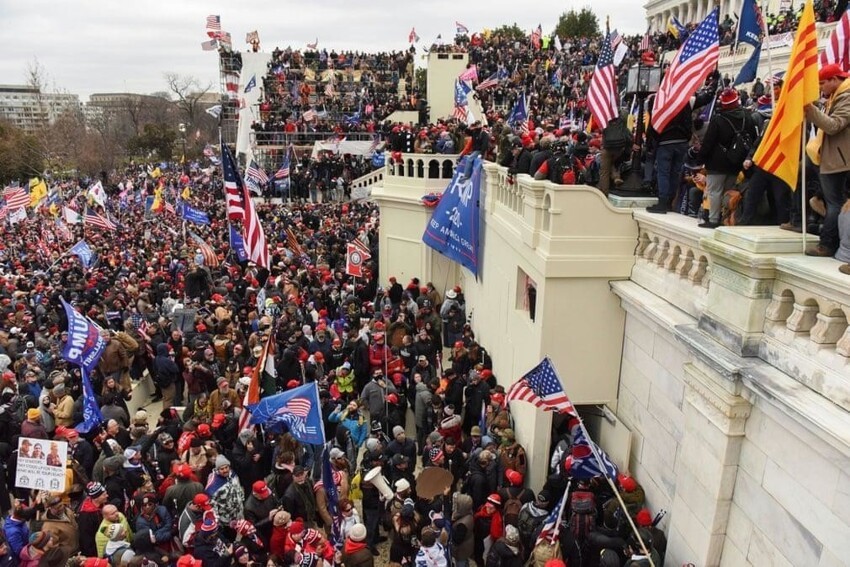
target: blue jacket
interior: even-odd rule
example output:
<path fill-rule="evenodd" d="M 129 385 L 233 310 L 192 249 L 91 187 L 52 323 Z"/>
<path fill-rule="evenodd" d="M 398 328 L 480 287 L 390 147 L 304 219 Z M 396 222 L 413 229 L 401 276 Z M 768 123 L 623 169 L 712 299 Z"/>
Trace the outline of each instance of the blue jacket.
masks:
<path fill-rule="evenodd" d="M 356 448 L 362 446 L 369 434 L 369 429 L 366 420 L 364 420 L 358 411 L 356 418 L 349 417 L 346 407 L 330 414 L 329 421 L 333 423 L 339 423 L 350 432 L 351 438 Z"/>
<path fill-rule="evenodd" d="M 4 526 L 4 531 L 11 555 L 18 557 L 21 551 L 29 542 L 30 531 L 27 522 L 22 520 L 16 520 L 10 516 L 5 519 Z"/>

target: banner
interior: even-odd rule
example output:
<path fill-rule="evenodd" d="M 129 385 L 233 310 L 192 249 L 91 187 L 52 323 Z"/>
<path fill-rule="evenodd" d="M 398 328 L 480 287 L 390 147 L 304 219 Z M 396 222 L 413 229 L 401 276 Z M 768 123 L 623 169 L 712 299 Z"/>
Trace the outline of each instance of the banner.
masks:
<path fill-rule="evenodd" d="M 239 262 L 243 262 L 248 260 L 248 255 L 244 245 L 244 241 L 242 235 L 230 224 L 230 245 L 236 255 Z"/>
<path fill-rule="evenodd" d="M 63 357 L 66 361 L 79 366 L 86 371 L 91 372 L 98 363 L 106 347 L 106 343 L 96 326 L 86 317 L 80 314 L 62 298 L 60 298 L 68 320 L 68 338 L 63 351 Z"/>
<path fill-rule="evenodd" d="M 64 441 L 52 441 L 38 438 L 18 437 L 18 457 L 16 466 L 15 487 L 19 488 L 45 490 L 52 492 L 64 492 L 66 488 L 65 474 L 68 450 L 68 443 Z"/>
<path fill-rule="evenodd" d="M 738 28 L 737 39 L 738 43 L 748 43 L 758 49 L 761 47 L 763 31 L 762 26 L 762 17 L 756 0 L 744 0 L 741 10 L 741 15 L 738 24 Z"/>
<path fill-rule="evenodd" d="M 275 432 L 287 431 L 297 440 L 307 444 L 322 445 L 326 443 L 318 393 L 318 383 L 312 382 L 275 395 L 263 398 L 256 404 L 248 405 L 252 415 L 250 424 L 263 424 L 266 430 Z"/>
<path fill-rule="evenodd" d="M 435 209 L 423 236 L 423 243 L 470 270 L 474 275 L 478 275 L 479 258 L 480 190 L 482 174 L 482 158 L 477 152 L 461 159 L 454 176 Z"/>
<path fill-rule="evenodd" d="M 371 257 L 362 247 L 352 243 L 347 243 L 346 270 L 346 274 L 356 277 L 363 277 L 362 271 L 363 263 Z"/>
<path fill-rule="evenodd" d="M 179 215 L 185 220 L 197 224 L 210 225 L 210 220 L 207 213 L 183 203 L 179 206 L 178 211 Z"/>
<path fill-rule="evenodd" d="M 82 264 L 85 268 L 89 268 L 91 266 L 94 255 L 94 253 L 85 241 L 86 240 L 81 240 L 70 249 L 68 253 L 78 256 Z"/>
<path fill-rule="evenodd" d="M 83 392 L 84 399 L 83 404 L 83 421 L 74 428 L 80 433 L 85 434 L 96 428 L 105 421 L 98 404 L 96 396 L 88 375 L 85 369 L 81 369 Z"/>

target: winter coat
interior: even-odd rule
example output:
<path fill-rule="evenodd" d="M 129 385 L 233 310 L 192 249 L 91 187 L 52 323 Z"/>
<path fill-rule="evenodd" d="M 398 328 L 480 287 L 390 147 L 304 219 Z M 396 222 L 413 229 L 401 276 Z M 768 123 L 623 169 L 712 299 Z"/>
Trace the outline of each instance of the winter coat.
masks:
<path fill-rule="evenodd" d="M 374 557 L 370 550 L 365 542 L 354 542 L 346 538 L 342 552 L 342 563 L 347 567 L 374 567 Z"/>
<path fill-rule="evenodd" d="M 164 388 L 172 385 L 179 379 L 181 374 L 176 363 L 168 354 L 169 350 L 167 344 L 162 343 L 157 346 L 157 353 L 154 362 L 155 375 L 157 384 Z"/>
<path fill-rule="evenodd" d="M 145 530 L 149 530 L 153 533 L 157 544 L 161 545 L 170 541 L 172 537 L 173 518 L 165 506 L 159 505 L 154 508 L 154 514 L 149 518 L 142 515 L 137 516 L 135 520 L 135 527 L 138 532 Z"/>
<path fill-rule="evenodd" d="M 428 409 L 430 407 L 433 394 L 425 382 L 421 382 L 416 385 L 415 390 L 416 393 L 415 398 L 414 411 L 416 427 L 419 428 L 426 428 Z"/>
<path fill-rule="evenodd" d="M 473 509 L 472 498 L 466 494 L 456 494 L 454 497 L 452 517 L 452 556 L 458 561 L 467 560 L 472 556 L 474 549 L 474 532 L 473 534 L 474 522 L 472 513 Z"/>
<path fill-rule="evenodd" d="M 74 511 L 70 508 L 66 506 L 58 517 L 51 514 L 49 516 L 45 515 L 42 526 L 42 530 L 50 531 L 54 538 L 56 538 L 57 547 L 66 561 L 79 550 L 79 531 L 76 517 Z"/>
<path fill-rule="evenodd" d="M 95 539 L 98 557 L 105 557 L 106 550 L 109 540 L 106 534 L 106 529 L 114 522 L 110 522 L 104 519 L 101 522 L 96 534 Z M 118 523 L 122 524 L 128 540 L 131 538 L 133 533 L 125 516 L 119 512 L 119 519 Z"/>
<path fill-rule="evenodd" d="M 524 562 L 520 548 L 517 546 L 510 546 L 504 539 L 500 539 L 493 544 L 485 561 L 485 567 L 523 567 Z"/>
<path fill-rule="evenodd" d="M 709 174 L 724 174 L 733 175 L 738 173 L 742 168 L 743 161 L 739 163 L 732 163 L 726 156 L 725 150 L 735 138 L 735 130 L 742 131 L 748 134 L 750 140 L 755 141 L 757 137 L 756 125 L 750 113 L 740 108 L 728 110 L 720 110 L 710 121 L 703 140 L 697 159 L 703 161 Z"/>
<path fill-rule="evenodd" d="M 229 524 L 231 521 L 243 518 L 243 503 L 245 499 L 243 489 L 237 476 L 233 473 L 226 479 L 222 477 L 215 471 L 210 474 L 210 479 L 207 484 L 206 493 L 211 497 L 211 504 L 217 515 L 220 523 Z"/>
<path fill-rule="evenodd" d="M 329 421 L 333 423 L 338 423 L 343 427 L 349 431 L 354 447 L 358 448 L 362 446 L 369 434 L 369 427 L 364 418 L 359 411 L 355 414 L 348 413 L 347 408 L 343 408 L 338 411 L 334 411 L 329 417 Z"/>
<path fill-rule="evenodd" d="M 97 548 L 95 544 L 95 537 L 99 526 L 102 520 L 102 515 L 101 508 L 96 505 L 90 497 L 86 497 L 82 503 L 77 514 L 77 524 L 79 539 L 79 549 L 81 554 L 86 557 L 93 557 L 97 556 Z"/>
<path fill-rule="evenodd" d="M 370 420 L 381 419 L 385 414 L 385 397 L 390 393 L 397 393 L 394 385 L 390 382 L 385 382 L 385 387 L 381 387 L 376 380 L 372 380 L 363 388 L 360 398 L 365 404 L 370 414 Z"/>
<path fill-rule="evenodd" d="M 3 529 L 11 554 L 17 557 L 21 552 L 29 543 L 30 531 L 28 522 L 23 520 L 19 520 L 9 516 L 4 520 Z"/>
<path fill-rule="evenodd" d="M 806 112 L 806 116 L 823 132 L 823 140 L 820 150 L 820 173 L 827 174 L 841 172 L 850 170 L 850 115 L 850 79 L 845 79 L 832 96 L 827 104 L 827 111 L 822 111 L 813 107 Z"/>

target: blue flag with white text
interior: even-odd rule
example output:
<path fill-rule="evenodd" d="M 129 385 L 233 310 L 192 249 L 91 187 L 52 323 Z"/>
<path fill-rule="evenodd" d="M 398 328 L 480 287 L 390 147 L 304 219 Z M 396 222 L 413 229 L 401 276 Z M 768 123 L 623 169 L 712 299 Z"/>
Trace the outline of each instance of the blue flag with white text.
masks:
<path fill-rule="evenodd" d="M 435 209 L 423 235 L 423 243 L 452 260 L 464 266 L 477 276 L 479 264 L 479 238 L 481 185 L 482 175 L 482 158 L 477 152 L 462 158 L 452 179 Z"/>
<path fill-rule="evenodd" d="M 94 257 L 94 253 L 85 240 L 81 240 L 70 249 L 68 253 L 78 256 L 82 264 L 85 268 L 89 268 L 92 264 L 92 261 Z"/>
<path fill-rule="evenodd" d="M 256 75 L 252 75 L 252 76 L 244 88 L 244 93 L 249 93 L 252 89 L 256 87 Z"/>
<path fill-rule="evenodd" d="M 70 363 L 78 365 L 87 372 L 91 372 L 98 363 L 106 347 L 106 342 L 100 334 L 99 329 L 84 316 L 79 313 L 70 305 L 64 299 L 60 298 L 68 320 L 68 338 L 63 350 L 63 358 Z"/>
<path fill-rule="evenodd" d="M 98 427 L 105 420 L 98 405 L 96 397 L 91 383 L 88 374 L 85 369 L 81 369 L 83 393 L 83 421 L 74 428 L 80 433 L 85 434 Z"/>
<path fill-rule="evenodd" d="M 607 476 L 615 481 L 619 472 L 617 467 L 603 450 L 590 439 L 586 435 L 581 425 L 574 425 L 572 430 L 573 444 L 571 451 L 572 464 L 570 473 L 573 478 L 580 479 L 588 479 L 599 476 Z"/>
<path fill-rule="evenodd" d="M 316 382 L 312 382 L 271 396 L 263 398 L 257 403 L 247 406 L 251 413 L 250 424 L 262 424 L 267 431 L 278 432 L 287 431 L 297 440 L 303 443 L 318 445 L 323 445 L 326 441 L 318 394 L 318 387 Z"/>
<path fill-rule="evenodd" d="M 230 244 L 232 249 L 236 255 L 239 262 L 242 262 L 248 260 L 248 256 L 242 235 L 230 224 Z"/>
<path fill-rule="evenodd" d="M 194 208 L 184 203 L 178 207 L 178 214 L 185 220 L 197 224 L 210 225 L 210 220 L 207 213 L 198 209 Z"/>
<path fill-rule="evenodd" d="M 758 4 L 755 0 L 743 0 L 742 8 L 738 24 L 737 43 L 748 43 L 756 48 L 756 50 L 760 50 L 762 44 L 763 32 L 763 23 L 761 13 Z"/>
<path fill-rule="evenodd" d="M 761 51 L 760 44 L 754 49 L 749 58 L 740 71 L 733 84 L 735 86 L 752 82 L 756 79 L 760 56 Z"/>

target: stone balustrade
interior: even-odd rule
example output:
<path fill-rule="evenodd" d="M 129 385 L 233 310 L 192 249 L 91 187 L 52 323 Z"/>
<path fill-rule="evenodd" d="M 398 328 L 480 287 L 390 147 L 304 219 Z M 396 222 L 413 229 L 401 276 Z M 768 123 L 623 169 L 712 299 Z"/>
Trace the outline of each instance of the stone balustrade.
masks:
<path fill-rule="evenodd" d="M 442 192 L 446 187 L 453 176 L 458 155 L 402 153 L 399 161 L 392 160 L 388 154 L 384 172 L 385 179 L 390 179 L 394 186 L 402 186 L 421 191 L 431 191 Z"/>

